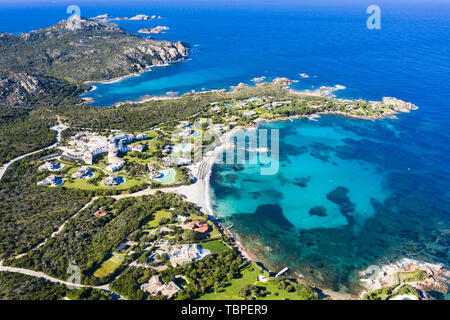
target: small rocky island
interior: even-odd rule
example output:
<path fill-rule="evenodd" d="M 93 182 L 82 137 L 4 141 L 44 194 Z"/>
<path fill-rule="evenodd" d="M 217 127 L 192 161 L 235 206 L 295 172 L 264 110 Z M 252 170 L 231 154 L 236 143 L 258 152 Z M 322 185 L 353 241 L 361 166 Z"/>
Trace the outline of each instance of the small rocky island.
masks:
<path fill-rule="evenodd" d="M 105 22 L 114 21 L 143 21 L 150 20 L 159 19 L 162 17 L 160 16 L 154 15 L 148 16 L 150 15 L 141 14 L 131 17 L 112 17 L 108 14 L 103 14 L 91 18 L 92 20 Z"/>
<path fill-rule="evenodd" d="M 148 34 L 159 34 L 164 32 L 165 31 L 170 30 L 170 28 L 166 26 L 156 26 L 158 27 L 150 28 L 146 28 L 138 30 L 139 33 Z"/>

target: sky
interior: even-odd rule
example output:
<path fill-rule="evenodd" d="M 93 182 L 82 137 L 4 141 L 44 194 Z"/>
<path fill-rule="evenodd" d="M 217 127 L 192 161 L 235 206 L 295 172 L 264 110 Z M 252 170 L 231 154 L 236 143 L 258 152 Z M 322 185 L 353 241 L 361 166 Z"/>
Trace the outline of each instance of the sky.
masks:
<path fill-rule="evenodd" d="M 306 7 L 319 7 L 348 8 L 355 7 L 359 8 L 363 7 L 366 8 L 374 4 L 382 7 L 407 9 L 409 6 L 414 8 L 421 7 L 439 9 L 450 16 L 450 0 L 0 0 L 0 8 L 26 7 L 31 8 L 34 6 L 44 7 L 49 6 L 66 6 L 74 4 L 76 5 L 93 7 L 97 4 L 105 8 L 109 5 L 120 5 L 139 8 L 140 5 L 146 7 L 153 6 L 155 9 L 175 6 L 181 9 L 186 8 L 218 8 L 222 7 L 244 9 L 285 10 Z"/>

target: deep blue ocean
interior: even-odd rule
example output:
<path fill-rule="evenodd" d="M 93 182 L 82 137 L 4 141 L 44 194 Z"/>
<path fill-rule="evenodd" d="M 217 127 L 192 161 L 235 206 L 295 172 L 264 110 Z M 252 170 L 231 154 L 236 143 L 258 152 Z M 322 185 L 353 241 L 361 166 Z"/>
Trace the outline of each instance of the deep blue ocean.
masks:
<path fill-rule="evenodd" d="M 323 286 L 342 292 L 355 292 L 358 288 L 357 271 L 370 265 L 407 257 L 450 265 L 450 25 L 450 3 L 408 2 L 392 3 L 380 2 L 382 21 L 381 30 L 368 30 L 366 25 L 368 1 L 340 5 L 302 1 L 276 5 L 232 2 L 228 5 L 203 3 L 195 6 L 185 2 L 175 7 L 171 2 L 156 1 L 145 4 L 80 4 L 82 16 L 89 17 L 105 13 L 115 16 L 130 16 L 140 13 L 161 15 L 164 19 L 153 21 L 125 21 L 118 24 L 134 34 L 138 29 L 164 24 L 171 28 L 167 33 L 155 35 L 155 39 L 182 40 L 193 46 L 188 60 L 168 66 L 154 68 L 147 73 L 112 84 L 96 84 L 97 89 L 87 95 L 95 100 L 95 106 L 105 106 L 127 100 L 137 101 L 149 95 L 164 95 L 170 92 L 185 92 L 228 88 L 241 82 L 252 84 L 251 79 L 264 76 L 269 80 L 281 76 L 300 81 L 291 85 L 295 89 L 310 89 L 325 85 L 343 85 L 347 89 L 337 92 L 338 97 L 372 99 L 391 96 L 415 103 L 421 109 L 394 119 L 367 121 L 331 116 L 323 117 L 317 122 L 303 120 L 262 124 L 263 128 L 280 129 L 280 172 L 275 176 L 260 176 L 258 164 L 241 167 L 214 165 L 211 184 L 213 204 L 217 215 L 233 225 L 243 244 L 273 270 L 286 266 Z M 53 24 L 68 16 L 63 4 L 25 6 L 0 4 L 0 32 L 20 33 Z M 300 78 L 300 73 L 307 73 L 311 78 Z"/>

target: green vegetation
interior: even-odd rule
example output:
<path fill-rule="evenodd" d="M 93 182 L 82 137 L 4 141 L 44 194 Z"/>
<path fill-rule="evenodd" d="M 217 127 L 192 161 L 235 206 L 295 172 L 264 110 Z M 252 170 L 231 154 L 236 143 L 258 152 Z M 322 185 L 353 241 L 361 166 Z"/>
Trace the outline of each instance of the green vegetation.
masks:
<path fill-rule="evenodd" d="M 0 58 L 0 67 L 4 70 L 44 73 L 73 82 L 92 80 L 105 80 L 127 75 L 143 70 L 146 66 L 176 61 L 182 58 L 186 53 L 186 48 L 181 44 L 176 45 L 167 41 L 159 41 L 147 39 L 128 33 L 115 24 L 104 24 L 88 20 L 81 19 L 80 28 L 70 29 L 65 21 L 41 30 L 33 31 L 22 35 L 2 34 L 0 41 L 0 49 L 3 54 Z"/>
<path fill-rule="evenodd" d="M 156 212 L 174 207 L 181 212 L 195 210 L 194 205 L 186 202 L 172 194 L 158 192 L 154 195 L 135 198 L 126 198 L 116 201 L 110 198 L 101 198 L 97 200 L 89 207 L 84 210 L 76 217 L 68 221 L 63 232 L 51 239 L 42 247 L 31 252 L 23 258 L 6 261 L 10 265 L 42 271 L 58 278 L 65 278 L 69 263 L 75 261 L 82 271 L 82 282 L 89 284 L 98 284 L 105 283 L 121 272 L 123 267 L 135 256 L 126 256 L 124 263 L 109 274 L 103 273 L 104 276 L 100 279 L 93 277 L 93 273 L 101 266 L 103 262 L 109 259 L 114 248 L 124 241 L 125 237 L 139 229 L 152 219 Z M 102 218 L 95 217 L 94 213 L 101 208 L 112 212 Z"/>
<path fill-rule="evenodd" d="M 12 165 L 0 182 L 0 223 L 0 259 L 25 252 L 29 250 L 44 240 L 70 217 L 83 207 L 92 197 L 91 193 L 78 190 L 68 190 L 64 188 L 46 188 L 37 186 L 36 182 L 46 177 L 48 173 L 39 173 L 36 166 L 37 158 L 56 152 L 53 150 L 49 150 L 27 158 Z"/>
<path fill-rule="evenodd" d="M 212 254 L 214 254 L 229 250 L 231 249 L 230 247 L 221 240 L 217 239 L 218 240 L 213 240 L 201 242 L 201 245 L 203 249 L 205 249 L 210 250 Z"/>
<path fill-rule="evenodd" d="M 404 282 L 408 282 L 421 281 L 429 277 L 429 276 L 425 271 L 421 270 L 414 270 L 416 271 L 408 272 L 400 272 L 397 274 L 399 281 Z"/>
<path fill-rule="evenodd" d="M 101 264 L 100 268 L 95 271 L 93 275 L 98 278 L 102 278 L 108 276 L 114 272 L 124 261 L 125 259 L 124 257 L 117 254 L 113 254 L 112 257 L 107 260 Z"/>
<path fill-rule="evenodd" d="M 0 300 L 59 300 L 65 297 L 74 300 L 112 300 L 111 296 L 103 291 L 90 288 L 76 289 L 70 289 L 63 285 L 57 284 L 43 279 L 16 273 L 4 272 L 0 272 Z"/>
<path fill-rule="evenodd" d="M 413 295 L 419 298 L 420 297 L 420 293 L 414 288 L 410 286 L 405 284 L 406 285 L 402 285 L 397 291 L 391 298 L 392 298 L 399 295 Z"/>
<path fill-rule="evenodd" d="M 206 294 L 200 297 L 199 300 L 240 300 L 244 299 L 273 300 L 318 300 L 318 295 L 311 288 L 297 284 L 283 277 L 275 278 L 270 278 L 268 273 L 255 264 L 251 263 L 241 271 L 239 275 L 233 278 L 228 285 Z M 267 282 L 261 282 L 257 280 L 259 275 L 265 276 L 268 280 Z"/>

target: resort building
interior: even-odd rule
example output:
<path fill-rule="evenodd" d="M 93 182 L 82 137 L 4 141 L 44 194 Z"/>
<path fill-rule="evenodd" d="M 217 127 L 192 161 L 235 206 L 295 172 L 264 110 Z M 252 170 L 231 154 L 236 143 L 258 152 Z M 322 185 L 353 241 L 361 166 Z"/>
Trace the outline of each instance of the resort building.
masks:
<path fill-rule="evenodd" d="M 63 180 L 59 177 L 55 175 L 51 175 L 41 181 L 37 182 L 37 185 L 42 186 L 58 186 L 63 184 Z"/>
<path fill-rule="evenodd" d="M 194 131 L 189 128 L 187 128 L 183 130 L 179 132 L 178 131 L 178 136 L 183 137 L 188 137 L 192 135 L 193 135 Z"/>
<path fill-rule="evenodd" d="M 172 147 L 171 145 L 167 145 L 163 148 L 162 152 L 163 156 L 165 154 L 170 154 L 172 151 Z"/>
<path fill-rule="evenodd" d="M 153 275 L 147 283 L 141 285 L 141 290 L 149 293 L 153 296 L 159 295 L 160 294 L 164 295 L 167 299 L 171 299 L 177 292 L 181 290 L 181 288 L 179 287 L 172 281 L 167 284 L 162 283 L 158 275 Z"/>
<path fill-rule="evenodd" d="M 87 165 L 92 165 L 95 157 L 101 154 L 108 153 L 108 170 L 113 172 L 121 169 L 125 165 L 125 161 L 119 161 L 117 160 L 119 153 L 125 153 L 131 151 L 143 152 L 145 150 L 145 146 L 141 145 L 128 146 L 129 143 L 136 141 L 140 141 L 148 138 L 147 134 L 141 134 L 137 135 L 131 134 L 120 134 L 112 135 L 107 138 L 90 132 L 85 132 L 76 135 L 71 138 L 69 142 L 70 145 L 77 146 L 83 149 L 82 158 Z"/>
<path fill-rule="evenodd" d="M 82 167 L 76 172 L 72 175 L 73 178 L 78 179 L 84 178 L 85 179 L 91 178 L 93 175 L 92 169 L 87 167 Z"/>
<path fill-rule="evenodd" d="M 109 164 L 108 165 L 106 168 L 108 171 L 113 172 L 118 171 L 122 169 L 126 163 L 126 161 L 114 155 L 110 155 L 109 153 L 108 160 Z"/>
<path fill-rule="evenodd" d="M 179 128 L 186 128 L 190 126 L 190 122 L 188 121 L 183 121 L 176 127 Z"/>
<path fill-rule="evenodd" d="M 242 113 L 244 116 L 249 117 L 257 114 L 257 112 L 252 110 L 250 111 L 246 111 Z"/>
<path fill-rule="evenodd" d="M 207 256 L 211 252 L 208 250 L 204 250 L 200 245 L 194 244 L 192 245 L 186 244 L 182 245 L 173 245 L 172 250 L 168 255 L 173 267 L 189 262 L 201 259 Z"/>
<path fill-rule="evenodd" d="M 220 113 L 221 111 L 221 107 L 220 106 L 216 106 L 210 109 L 210 110 L 214 112 Z"/>
<path fill-rule="evenodd" d="M 149 178 L 152 179 L 158 179 L 163 177 L 163 174 L 161 172 L 155 171 L 154 172 L 150 172 L 149 174 Z"/>
<path fill-rule="evenodd" d="M 50 171 L 57 171 L 63 168 L 65 166 L 57 162 L 53 161 L 48 161 L 50 162 L 46 162 L 39 167 L 38 170 L 41 171 L 49 170 Z"/>
<path fill-rule="evenodd" d="M 228 127 L 228 126 L 224 124 L 213 124 L 208 127 L 209 130 L 218 131 L 224 131 L 229 128 Z"/>
<path fill-rule="evenodd" d="M 148 168 L 149 172 L 153 172 L 153 171 L 157 170 L 157 165 L 154 163 L 148 163 L 147 166 L 147 170 Z"/>
<path fill-rule="evenodd" d="M 163 157 L 161 161 L 163 166 L 166 167 L 170 166 L 174 161 L 171 157 Z"/>
<path fill-rule="evenodd" d="M 205 236 L 208 234 L 209 230 L 209 225 L 206 223 L 202 222 L 198 220 L 194 220 L 196 221 L 191 221 L 191 222 L 187 224 L 186 228 L 193 230 L 200 234 L 201 236 Z"/>
<path fill-rule="evenodd" d="M 125 180 L 121 177 L 116 175 L 112 175 L 102 180 L 103 187 L 104 186 L 116 186 L 122 184 L 124 181 Z"/>
<path fill-rule="evenodd" d="M 143 152 L 145 150 L 145 146 L 143 145 L 137 144 L 139 145 L 130 145 L 129 147 L 130 151 Z"/>

